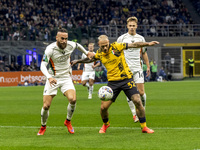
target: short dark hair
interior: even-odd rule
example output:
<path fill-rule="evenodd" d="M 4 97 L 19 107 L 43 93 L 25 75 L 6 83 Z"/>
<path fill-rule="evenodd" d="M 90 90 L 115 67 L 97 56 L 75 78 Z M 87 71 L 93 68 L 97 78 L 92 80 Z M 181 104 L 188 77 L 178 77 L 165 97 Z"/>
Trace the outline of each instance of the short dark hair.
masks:
<path fill-rule="evenodd" d="M 59 28 L 57 32 L 61 32 L 68 33 L 67 29 L 63 28 Z"/>

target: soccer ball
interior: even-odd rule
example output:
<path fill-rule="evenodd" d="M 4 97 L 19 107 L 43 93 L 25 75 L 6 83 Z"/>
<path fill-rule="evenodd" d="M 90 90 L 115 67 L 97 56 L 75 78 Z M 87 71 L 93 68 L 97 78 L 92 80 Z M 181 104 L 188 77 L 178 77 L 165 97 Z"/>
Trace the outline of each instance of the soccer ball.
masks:
<path fill-rule="evenodd" d="M 102 86 L 99 90 L 98 92 L 98 96 L 101 100 L 106 101 L 112 99 L 113 95 L 113 92 L 111 88 L 107 86 Z"/>

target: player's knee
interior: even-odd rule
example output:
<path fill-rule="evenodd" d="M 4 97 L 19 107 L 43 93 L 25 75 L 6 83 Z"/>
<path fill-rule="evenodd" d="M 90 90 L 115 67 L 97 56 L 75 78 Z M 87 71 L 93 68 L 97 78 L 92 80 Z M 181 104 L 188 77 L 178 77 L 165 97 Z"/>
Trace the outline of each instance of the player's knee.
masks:
<path fill-rule="evenodd" d="M 140 96 L 144 95 L 145 92 L 144 89 L 138 89 L 138 90 L 140 94 Z"/>
<path fill-rule="evenodd" d="M 140 90 L 140 96 L 143 96 L 145 93 L 143 89 L 141 92 Z"/>
<path fill-rule="evenodd" d="M 68 99 L 70 103 L 71 104 L 75 104 L 76 102 L 76 98 L 72 97 L 68 97 Z"/>
<path fill-rule="evenodd" d="M 137 108 L 141 106 L 139 105 L 142 105 L 141 101 L 140 96 L 139 94 L 134 94 L 131 98 L 133 102 Z"/>
<path fill-rule="evenodd" d="M 49 110 L 50 106 L 51 105 L 45 104 L 43 106 L 44 111 L 45 110 Z"/>
<path fill-rule="evenodd" d="M 105 111 L 109 108 L 107 108 L 103 105 L 101 105 L 101 111 Z"/>

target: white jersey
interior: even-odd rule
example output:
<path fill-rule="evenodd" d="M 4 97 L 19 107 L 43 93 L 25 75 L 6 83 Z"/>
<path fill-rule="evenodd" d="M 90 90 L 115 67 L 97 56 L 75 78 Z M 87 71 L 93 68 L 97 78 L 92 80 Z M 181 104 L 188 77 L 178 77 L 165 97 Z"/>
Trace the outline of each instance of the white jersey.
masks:
<path fill-rule="evenodd" d="M 141 52 L 145 53 L 145 49 L 144 47 L 142 48 L 129 48 L 126 50 L 124 50 L 124 53 L 126 61 L 129 67 L 133 73 L 133 74 L 137 72 L 137 71 L 141 71 L 142 69 L 141 62 L 141 58 L 140 56 Z M 144 37 L 138 34 L 134 35 L 130 35 L 129 33 L 126 33 L 122 35 L 117 39 L 118 44 L 119 43 L 126 43 L 141 42 L 145 42 L 145 41 Z"/>
<path fill-rule="evenodd" d="M 69 77 L 71 73 L 71 72 L 70 57 L 71 53 L 77 48 L 77 43 L 71 41 L 67 41 L 67 45 L 65 49 L 61 49 L 57 46 L 56 42 L 53 43 L 46 47 L 45 53 L 43 57 L 43 61 L 49 63 L 49 73 L 50 74 L 46 73 L 46 76 L 50 76 L 49 75 L 56 78 L 62 78 Z M 45 69 L 41 70 L 42 71 Z"/>
<path fill-rule="evenodd" d="M 96 71 L 91 67 L 93 66 L 95 62 L 90 62 L 92 63 L 84 63 L 84 66 L 83 71 L 86 72 L 91 72 Z M 82 57 L 82 59 L 87 58 L 87 57 L 83 52 Z M 95 54 L 94 51 L 93 53 Z"/>

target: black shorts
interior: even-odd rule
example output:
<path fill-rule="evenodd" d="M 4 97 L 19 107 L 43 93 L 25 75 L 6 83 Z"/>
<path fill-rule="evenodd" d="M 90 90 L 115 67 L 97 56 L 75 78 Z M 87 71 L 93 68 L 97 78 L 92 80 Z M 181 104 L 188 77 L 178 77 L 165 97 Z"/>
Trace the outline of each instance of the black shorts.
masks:
<path fill-rule="evenodd" d="M 126 95 L 130 100 L 131 98 L 131 96 L 135 94 L 139 94 L 139 91 L 138 91 L 134 81 L 131 77 L 131 79 L 128 79 L 116 81 L 108 81 L 108 82 L 107 86 L 111 87 L 111 88 L 113 91 L 113 99 L 112 97 L 111 101 L 115 102 L 116 99 L 119 94 L 120 94 L 121 90 L 123 90 Z"/>

